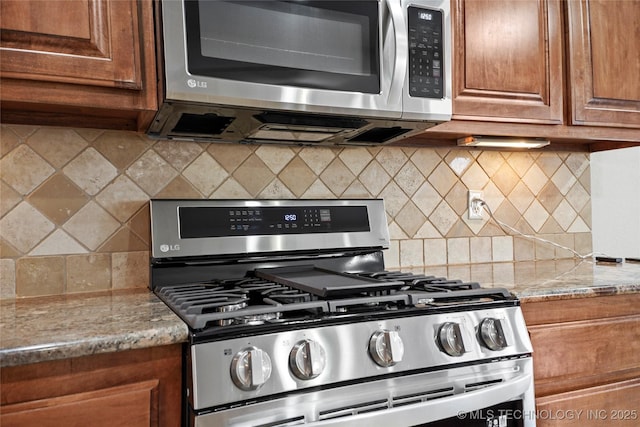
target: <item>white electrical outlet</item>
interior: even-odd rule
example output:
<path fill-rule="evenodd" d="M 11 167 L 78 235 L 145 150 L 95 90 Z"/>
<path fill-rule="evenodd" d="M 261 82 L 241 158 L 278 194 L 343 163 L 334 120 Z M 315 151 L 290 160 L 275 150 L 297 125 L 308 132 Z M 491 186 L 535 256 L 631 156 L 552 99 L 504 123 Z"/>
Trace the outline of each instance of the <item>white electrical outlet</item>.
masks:
<path fill-rule="evenodd" d="M 473 220 L 481 220 L 483 208 L 480 200 L 483 200 L 483 191 L 469 190 L 468 193 L 468 219 Z"/>

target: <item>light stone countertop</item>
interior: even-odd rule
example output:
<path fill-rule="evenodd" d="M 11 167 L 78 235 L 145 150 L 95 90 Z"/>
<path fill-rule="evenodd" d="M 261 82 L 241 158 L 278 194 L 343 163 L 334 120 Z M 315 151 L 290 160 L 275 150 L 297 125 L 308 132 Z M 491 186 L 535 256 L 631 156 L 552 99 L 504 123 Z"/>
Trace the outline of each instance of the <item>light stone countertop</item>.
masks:
<path fill-rule="evenodd" d="M 166 305 L 148 290 L 141 290 L 118 291 L 33 298 L 0 301 L 0 367 L 20 365 L 45 361 L 173 344 L 188 341 L 188 328 Z"/>
<path fill-rule="evenodd" d="M 38 362 L 186 342 L 188 338 L 188 328 L 168 307 L 148 290 L 137 290 L 34 298 L 0 301 L 0 367 L 20 365 Z M 525 302 L 556 299 L 568 299 L 615 294 L 640 293 L 640 263 L 606 264 L 566 259 L 551 261 L 479 264 L 407 269 L 402 270 L 478 282 L 484 287 L 505 287 Z"/>

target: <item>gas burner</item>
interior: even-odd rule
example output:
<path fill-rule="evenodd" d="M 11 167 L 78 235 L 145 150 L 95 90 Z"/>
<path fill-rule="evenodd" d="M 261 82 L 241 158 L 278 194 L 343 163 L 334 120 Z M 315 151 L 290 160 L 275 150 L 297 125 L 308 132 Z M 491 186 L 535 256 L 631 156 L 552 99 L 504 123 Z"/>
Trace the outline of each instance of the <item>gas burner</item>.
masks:
<path fill-rule="evenodd" d="M 240 317 L 236 317 L 232 320 L 234 324 L 250 325 L 254 326 L 257 325 L 261 325 L 268 322 L 271 323 L 280 320 L 282 313 L 278 312 L 266 312 L 268 313 L 256 314 L 252 314 L 244 315 Z M 255 308 L 260 309 L 260 306 L 255 306 Z"/>

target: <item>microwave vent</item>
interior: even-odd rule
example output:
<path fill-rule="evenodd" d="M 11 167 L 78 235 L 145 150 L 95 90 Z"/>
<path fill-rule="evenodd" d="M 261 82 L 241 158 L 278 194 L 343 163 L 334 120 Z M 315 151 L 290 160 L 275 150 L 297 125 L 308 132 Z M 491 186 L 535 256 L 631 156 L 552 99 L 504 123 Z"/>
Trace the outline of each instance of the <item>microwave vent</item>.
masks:
<path fill-rule="evenodd" d="M 227 117 L 209 113 L 205 114 L 199 114 L 183 113 L 171 132 L 171 133 L 185 135 L 183 134 L 202 135 L 221 135 L 233 121 L 234 117 Z"/>
<path fill-rule="evenodd" d="M 383 143 L 397 137 L 402 135 L 412 130 L 413 129 L 409 129 L 396 126 L 394 127 L 377 127 L 371 128 L 361 133 L 353 138 L 349 138 L 349 142 Z"/>
<path fill-rule="evenodd" d="M 253 116 L 259 121 L 266 124 L 274 124 L 292 126 L 300 128 L 329 129 L 358 129 L 369 124 L 366 120 L 358 118 L 312 114 L 279 113 L 277 112 L 266 112 Z"/>

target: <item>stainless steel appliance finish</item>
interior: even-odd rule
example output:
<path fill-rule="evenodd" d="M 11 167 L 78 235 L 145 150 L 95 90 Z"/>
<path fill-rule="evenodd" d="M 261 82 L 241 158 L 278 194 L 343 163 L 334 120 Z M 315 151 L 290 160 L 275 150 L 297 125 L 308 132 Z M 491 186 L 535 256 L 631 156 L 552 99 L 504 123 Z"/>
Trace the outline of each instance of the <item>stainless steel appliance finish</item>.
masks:
<path fill-rule="evenodd" d="M 374 0 L 281 2 L 162 0 L 160 13 L 162 28 L 161 73 L 164 79 L 164 101 L 148 134 L 164 138 L 234 142 L 288 143 L 313 145 L 326 144 L 377 145 L 397 141 L 451 118 L 452 105 L 450 4 L 448 0 Z"/>
<path fill-rule="evenodd" d="M 437 427 L 478 425 L 534 427 L 535 417 L 531 345 L 518 300 L 504 288 L 483 288 L 479 284 L 425 275 L 385 271 L 382 253 L 389 243 L 382 200 L 152 200 L 151 205 L 153 252 L 151 263 L 151 288 L 190 326 L 191 340 L 185 351 L 185 424 L 191 426 L 410 426 L 421 425 Z M 200 242 L 184 253 L 161 246 L 183 245 L 191 240 Z M 258 237 L 264 239 L 259 244 L 249 242 Z"/>

